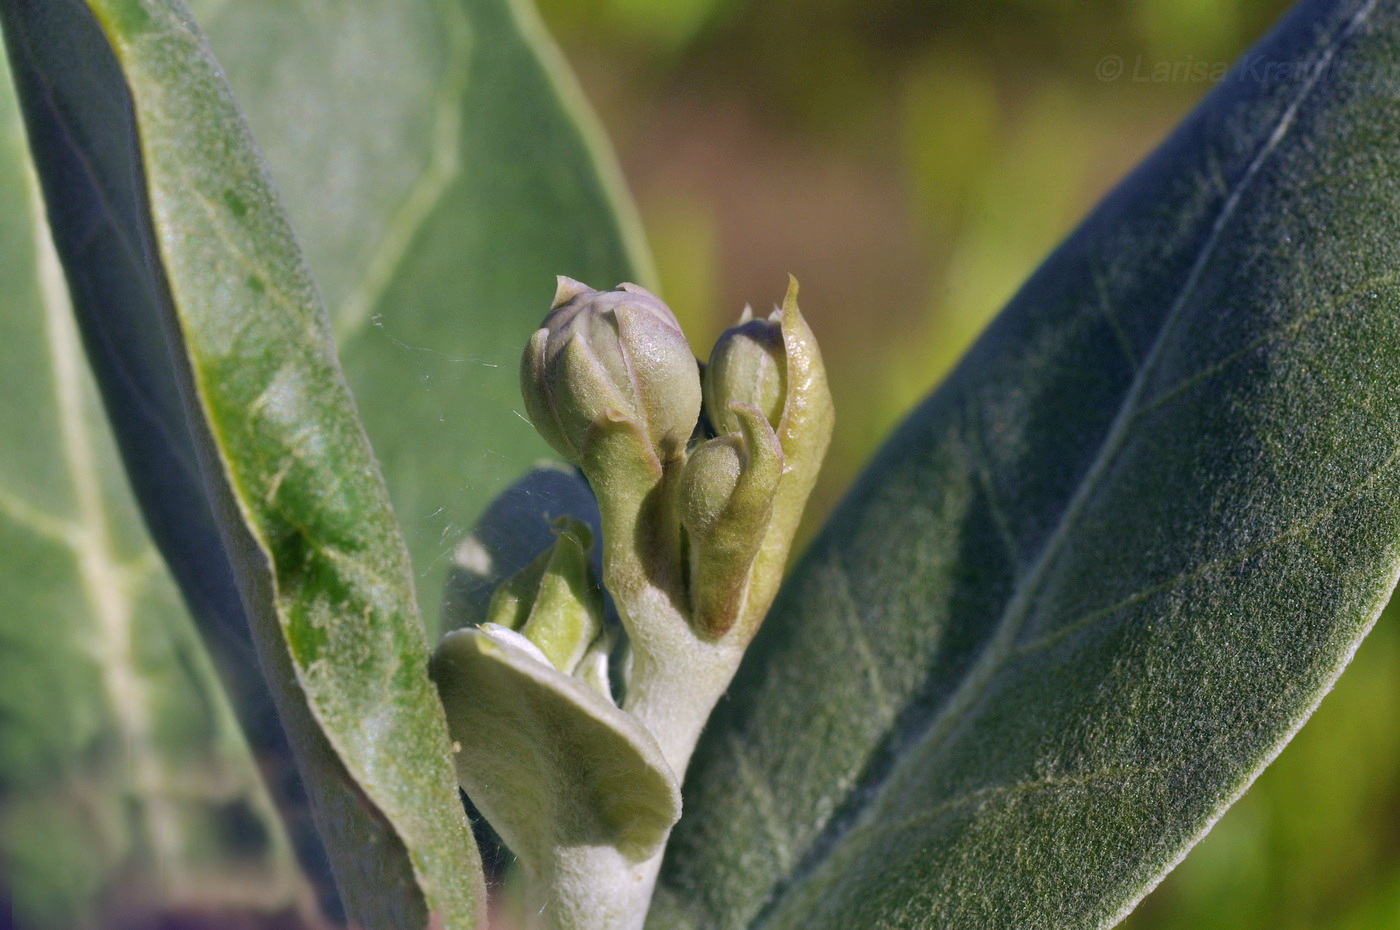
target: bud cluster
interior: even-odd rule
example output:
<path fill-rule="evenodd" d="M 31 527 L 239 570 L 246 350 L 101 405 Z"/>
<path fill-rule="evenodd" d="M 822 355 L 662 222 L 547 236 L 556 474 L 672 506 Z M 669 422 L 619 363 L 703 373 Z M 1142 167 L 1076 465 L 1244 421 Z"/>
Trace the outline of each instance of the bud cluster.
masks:
<path fill-rule="evenodd" d="M 771 578 L 756 577 L 755 563 L 766 550 L 768 575 L 782 570 L 774 554 L 785 555 L 830 435 L 830 403 L 814 339 L 796 307 L 794 283 L 784 307 L 761 319 L 746 308 L 737 325 L 722 334 L 702 371 L 670 310 L 655 296 L 632 283 L 602 292 L 561 276 L 552 309 L 528 343 L 521 366 L 522 391 L 531 422 L 550 445 L 583 470 L 599 498 L 605 537 L 620 537 L 632 551 L 605 547 L 604 574 L 627 622 L 628 593 L 645 584 L 660 586 L 689 606 L 691 628 L 704 638 L 751 637 L 776 588 Z"/>
<path fill-rule="evenodd" d="M 487 733 L 490 745 L 464 747 L 457 759 L 459 782 L 518 856 L 547 927 L 640 927 L 668 832 L 680 812 L 679 785 L 702 728 L 775 596 L 797 525 L 830 440 L 832 405 L 817 344 L 797 307 L 794 281 L 781 308 L 762 319 L 748 311 L 718 339 L 705 364 L 697 360 L 672 313 L 657 297 L 632 283 L 601 292 L 562 276 L 550 311 L 529 341 L 521 362 L 521 387 L 529 420 L 545 441 L 582 472 L 596 498 L 601 523 L 603 579 L 622 627 L 609 622 L 588 555 L 594 535 L 584 523 L 567 517 L 555 523 L 555 543 L 532 563 L 497 586 L 483 624 L 447 634 L 432 664 L 453 737 L 463 746 Z M 601 917 L 595 907 L 598 888 L 610 888 L 617 917 Z M 576 899 L 568 883 L 577 880 L 590 889 Z M 588 824 L 586 844 L 570 831 Z"/>

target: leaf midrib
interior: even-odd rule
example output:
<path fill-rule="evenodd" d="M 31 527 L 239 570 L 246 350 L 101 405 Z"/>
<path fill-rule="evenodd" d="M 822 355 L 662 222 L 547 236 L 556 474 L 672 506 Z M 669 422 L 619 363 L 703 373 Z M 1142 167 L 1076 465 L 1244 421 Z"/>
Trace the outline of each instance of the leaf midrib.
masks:
<path fill-rule="evenodd" d="M 1047 573 L 1084 508 L 1095 494 L 1099 480 L 1115 459 L 1137 419 L 1137 406 L 1174 328 L 1194 292 L 1246 190 L 1292 126 L 1298 111 L 1317 83 L 1339 46 L 1371 15 L 1377 0 L 1369 0 L 1322 45 L 1315 61 L 1306 69 L 1307 77 L 1227 197 L 1181 289 L 1168 312 L 1148 352 L 1139 365 L 1088 471 L 1065 507 L 1028 573 L 1019 581 L 997 624 L 997 631 L 949 699 L 924 728 L 922 736 L 905 744 L 919 746 L 925 753 L 938 747 L 987 692 L 987 686 L 1016 653 L 1015 646 Z M 748 926 L 753 930 L 762 930 L 771 924 L 789 893 L 820 867 L 846 837 L 858 829 L 903 769 L 898 761 L 881 774 L 877 789 L 864 791 L 860 808 L 842 817 L 838 830 L 820 836 L 795 873 L 778 887 Z"/>
<path fill-rule="evenodd" d="M 423 229 L 461 172 L 462 109 L 469 82 L 472 30 L 459 3 L 448 1 L 435 3 L 446 40 L 446 63 L 435 93 L 429 159 L 392 215 L 361 278 L 332 315 L 337 345 L 344 347 L 361 334 L 407 256 L 416 235 Z"/>

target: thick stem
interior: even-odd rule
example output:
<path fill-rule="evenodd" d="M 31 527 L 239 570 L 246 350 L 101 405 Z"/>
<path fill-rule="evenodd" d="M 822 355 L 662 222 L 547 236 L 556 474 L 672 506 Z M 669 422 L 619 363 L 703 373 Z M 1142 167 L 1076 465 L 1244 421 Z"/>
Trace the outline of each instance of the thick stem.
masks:
<path fill-rule="evenodd" d="M 597 432 L 583 467 L 598 496 L 603 524 L 604 582 L 612 594 L 629 639 L 633 664 L 623 705 L 652 733 L 678 780 L 682 779 L 700 732 L 713 707 L 729 683 L 743 651 L 741 644 L 705 641 L 694 631 L 682 578 L 676 486 L 685 462 L 676 460 L 661 466 L 632 423 L 611 422 Z"/>
<path fill-rule="evenodd" d="M 784 475 L 775 496 L 772 518 L 753 566 L 745 616 L 739 621 L 747 638 L 753 636 L 780 588 L 791 544 L 829 445 L 834 417 L 832 402 L 822 359 L 813 334 L 796 306 L 796 279 L 791 279 L 782 310 L 782 321 L 787 389 L 784 412 L 775 429 L 784 455 Z"/>
<path fill-rule="evenodd" d="M 704 724 L 736 670 L 743 647 L 704 641 L 693 631 L 683 581 L 675 487 L 684 461 L 659 462 L 634 424 L 619 418 L 598 424 L 585 453 L 583 468 L 598 496 L 603 523 L 604 580 L 615 601 L 629 637 L 632 665 L 623 706 L 655 737 L 664 759 L 681 781 Z M 633 861 L 613 847 L 572 847 L 559 850 L 550 875 L 530 876 L 526 884 L 533 930 L 634 930 L 644 923 L 665 844 L 644 861 Z"/>
<path fill-rule="evenodd" d="M 713 708 L 729 684 L 743 652 L 742 647 L 729 642 L 708 642 L 696 636 L 686 619 L 665 593 L 650 587 L 619 603 L 619 609 L 634 614 L 629 625 L 633 664 L 623 709 L 632 714 L 652 733 L 677 778 L 682 780 L 698 738 Z"/>
<path fill-rule="evenodd" d="M 615 847 L 604 845 L 560 848 L 549 865 L 548 874 L 524 874 L 526 930 L 643 930 L 664 847 L 647 860 L 631 861 Z"/>
<path fill-rule="evenodd" d="M 652 588 L 637 592 L 622 609 L 643 611 L 644 617 L 632 622 L 642 634 L 633 640 L 634 669 L 623 709 L 634 715 L 655 736 L 664 757 L 678 778 L 682 778 L 707 718 L 735 672 L 743 648 L 704 642 L 693 635 L 664 592 Z M 664 853 L 664 841 L 651 858 L 635 862 L 611 845 L 558 848 L 548 875 L 525 875 L 528 930 L 642 930 Z"/>

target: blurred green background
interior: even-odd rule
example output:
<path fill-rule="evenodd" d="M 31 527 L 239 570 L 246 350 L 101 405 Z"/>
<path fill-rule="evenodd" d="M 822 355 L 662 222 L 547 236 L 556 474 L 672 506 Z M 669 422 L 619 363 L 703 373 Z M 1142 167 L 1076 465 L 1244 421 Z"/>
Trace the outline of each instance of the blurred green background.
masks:
<path fill-rule="evenodd" d="M 747 302 L 762 310 L 781 298 L 788 271 L 802 282 L 802 307 L 821 339 L 839 408 L 834 447 L 813 507 L 816 517 L 828 510 L 892 425 L 938 381 L 1032 269 L 1113 184 L 1146 154 L 1289 5 L 1278 0 L 1080 0 L 804 0 L 540 0 L 541 8 L 617 148 L 657 258 L 661 288 L 697 346 L 708 345 Z M 1310 724 L 1186 860 L 1124 925 L 1135 930 L 1154 928 L 1297 928 L 1349 930 L 1400 927 L 1400 636 L 1386 617 Z"/>

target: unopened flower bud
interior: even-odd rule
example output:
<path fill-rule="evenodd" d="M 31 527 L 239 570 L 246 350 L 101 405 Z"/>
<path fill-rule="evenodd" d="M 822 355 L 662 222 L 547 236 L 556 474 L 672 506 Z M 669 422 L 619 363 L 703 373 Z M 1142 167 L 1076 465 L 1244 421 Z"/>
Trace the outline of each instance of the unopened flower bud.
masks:
<path fill-rule="evenodd" d="M 723 333 L 713 349 L 704 380 L 704 404 L 711 423 L 720 435 L 739 431 L 739 420 L 730 407 L 733 402 L 749 404 L 757 408 L 774 427 L 779 424 L 787 394 L 787 368 L 780 310 L 767 319 L 754 319 L 747 307 L 739 323 Z"/>
<path fill-rule="evenodd" d="M 728 506 L 733 495 L 744 465 L 743 443 L 739 435 L 735 433 L 703 443 L 696 448 L 687 461 L 680 488 L 681 522 L 692 535 L 700 536 L 708 534 Z"/>
<path fill-rule="evenodd" d="M 696 609 L 704 628 L 724 634 L 726 622 L 738 624 L 737 635 L 752 635 L 778 588 L 789 548 L 830 440 L 833 411 L 819 348 L 797 305 L 797 282 L 791 278 L 782 306 L 765 320 L 755 320 L 747 309 L 737 325 L 720 338 L 705 374 L 705 409 L 710 423 L 723 439 L 741 433 L 752 464 L 771 436 L 780 466 L 772 475 L 776 490 L 770 489 L 771 510 L 762 527 L 764 537 L 746 571 L 748 580 L 737 619 L 730 620 L 733 603 L 704 602 Z M 759 500 L 756 492 L 740 495 L 737 483 L 734 500 L 708 533 L 709 563 L 740 566 L 743 560 L 723 553 L 738 552 L 738 514 L 755 512 L 753 505 L 734 507 L 740 499 Z M 700 528 L 705 510 L 696 506 L 703 498 L 695 496 L 681 516 Z M 768 472 L 751 464 L 743 472 L 751 489 L 765 486 L 757 477 Z M 706 536 L 688 527 L 694 554 L 696 536 Z M 730 569 L 706 577 L 734 576 Z M 692 578 L 702 569 L 692 565 Z"/>
<path fill-rule="evenodd" d="M 616 290 L 601 292 L 562 276 L 552 309 L 528 344 L 521 364 L 522 391 L 530 420 L 546 441 L 573 464 L 580 464 L 590 428 L 610 415 L 635 423 L 663 462 L 680 454 L 693 431 L 702 401 L 696 360 L 671 311 L 656 296 L 633 284 L 623 284 Z"/>
<path fill-rule="evenodd" d="M 586 525 L 566 516 L 555 524 L 556 542 L 527 567 L 501 584 L 494 593 L 488 611 L 487 631 L 524 638 L 555 667 L 566 674 L 572 673 L 603 628 L 603 604 L 601 590 L 593 576 L 589 559 L 593 536 Z"/>
<path fill-rule="evenodd" d="M 755 406 L 736 402 L 730 412 L 736 416 L 738 431 L 701 443 L 692 453 L 683 471 L 679 492 L 680 518 L 689 538 L 691 618 L 697 630 L 714 639 L 726 635 L 738 622 L 751 568 L 769 524 L 775 495 L 783 473 L 783 454 L 774 430 Z"/>

